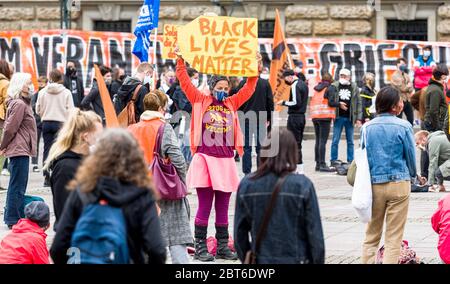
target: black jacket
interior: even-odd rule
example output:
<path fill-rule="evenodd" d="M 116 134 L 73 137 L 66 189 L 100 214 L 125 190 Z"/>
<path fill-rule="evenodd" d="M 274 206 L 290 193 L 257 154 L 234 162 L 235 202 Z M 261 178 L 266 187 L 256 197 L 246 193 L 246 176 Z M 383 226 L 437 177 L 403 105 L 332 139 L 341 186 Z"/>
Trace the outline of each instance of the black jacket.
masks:
<path fill-rule="evenodd" d="M 118 91 L 122 85 L 123 83 L 123 81 L 115 80 L 111 83 L 110 93 L 113 98 L 114 96 L 114 95 L 118 93 Z"/>
<path fill-rule="evenodd" d="M 302 263 L 323 264 L 325 259 L 324 239 L 318 203 L 314 187 L 311 181 L 303 175 L 292 174 L 287 177 L 277 198 L 265 236 L 262 240 L 260 249 L 257 253 L 257 264 L 298 264 Z M 251 236 L 251 240 L 255 240 L 264 218 L 266 207 L 269 203 L 271 195 L 278 178 L 275 174 L 269 174 L 255 180 L 250 175 L 245 177 L 240 183 L 236 199 L 236 207 L 234 229 L 235 246 L 239 259 L 243 261 L 248 250 L 255 250 L 255 242 L 249 242 L 249 232 Z"/>
<path fill-rule="evenodd" d="M 362 121 L 363 118 L 361 97 L 359 89 L 356 84 L 352 82 L 351 85 L 351 100 L 349 109 L 350 113 L 350 118 L 353 124 L 355 124 L 357 120 Z M 339 98 L 339 93 L 340 85 L 339 81 L 334 81 L 327 90 L 324 96 L 328 101 L 328 105 L 336 108 L 336 118 L 339 118 L 340 107 Z"/>
<path fill-rule="evenodd" d="M 84 97 L 84 98 L 81 103 L 80 107 L 84 110 L 92 110 L 102 118 L 103 122 L 105 122 L 105 113 L 99 90 L 97 81 L 94 79 L 92 87 L 88 95 Z M 111 93 L 110 91 L 111 85 L 107 85 L 108 91 L 111 99 L 112 101 Z"/>
<path fill-rule="evenodd" d="M 166 245 L 162 237 L 160 227 L 160 223 L 152 193 L 147 188 L 139 188 L 135 186 L 121 183 L 115 179 L 108 177 L 101 177 L 98 182 L 96 189 L 90 194 L 90 198 L 96 202 L 100 199 L 104 199 L 112 206 L 121 207 L 125 217 L 127 228 L 127 236 L 130 259 L 133 263 L 155 263 L 160 264 L 165 263 L 166 257 Z M 72 191 L 65 205 L 63 213 L 59 222 L 54 240 L 50 250 L 50 254 L 55 264 L 62 264 L 67 263 L 68 257 L 66 254 L 71 245 L 71 239 L 77 222 L 82 212 L 82 204 L 78 191 Z"/>
<path fill-rule="evenodd" d="M 138 85 L 142 85 L 142 82 L 136 78 L 132 77 L 127 77 L 124 81 L 122 85 L 117 92 L 117 96 L 114 103 L 116 112 L 118 115 L 122 111 L 130 100 L 131 100 L 135 90 Z M 144 100 L 145 95 L 149 93 L 148 89 L 144 86 L 142 86 L 139 91 L 135 104 L 136 121 L 139 121 L 140 116 L 144 111 L 143 98 Z"/>
<path fill-rule="evenodd" d="M 365 85 L 361 89 L 360 94 L 362 105 L 363 116 L 363 120 L 368 119 L 373 119 L 373 115 L 369 112 L 369 108 L 371 107 L 372 103 L 372 99 L 375 94 L 374 90 Z"/>
<path fill-rule="evenodd" d="M 72 93 L 72 85 L 70 76 L 64 75 L 64 85 L 67 89 L 71 91 L 74 104 L 74 106 L 80 108 L 82 100 L 83 100 L 84 96 L 84 88 L 82 79 L 78 77 L 74 78 L 76 79 L 77 89 L 77 93 L 75 94 Z"/>
<path fill-rule="evenodd" d="M 291 87 L 289 99 L 289 102 L 284 101 L 283 105 L 288 106 L 288 113 L 289 115 L 294 114 L 303 114 L 307 111 L 308 99 L 308 95 L 309 91 L 308 87 L 304 81 L 300 80 L 296 80 Z M 288 105 L 294 101 L 293 94 L 293 88 L 295 88 L 296 94 L 296 104 L 292 105 Z"/>
<path fill-rule="evenodd" d="M 448 111 L 446 100 L 444 93 L 444 86 L 438 82 L 430 78 L 429 84 L 426 90 L 425 97 L 425 106 L 424 125 L 426 130 L 430 132 L 441 130 L 443 128 L 444 124 L 445 117 Z"/>
<path fill-rule="evenodd" d="M 40 90 L 34 94 L 31 99 L 31 104 L 33 112 L 33 113 L 36 123 L 37 128 L 42 128 L 42 124 L 40 116 L 36 113 L 36 105 L 39 93 Z"/>
<path fill-rule="evenodd" d="M 241 106 L 239 110 L 245 113 L 250 112 L 248 111 L 253 111 L 257 113 L 257 115 L 261 112 L 267 112 L 267 121 L 271 121 L 272 112 L 274 111 L 274 106 L 273 95 L 271 87 L 268 81 L 269 80 L 259 79 L 254 92 L 250 99 Z M 243 87 L 247 80 L 245 77 L 240 83 L 238 89 L 235 91 L 236 93 Z"/>
<path fill-rule="evenodd" d="M 54 227 L 56 231 L 56 225 L 60 218 L 64 208 L 64 205 L 70 193 L 66 188 L 68 184 L 75 176 L 76 172 L 78 168 L 81 163 L 83 156 L 69 150 L 62 154 L 55 160 L 54 160 L 50 166 L 50 185 L 53 197 L 53 204 L 56 221 Z"/>

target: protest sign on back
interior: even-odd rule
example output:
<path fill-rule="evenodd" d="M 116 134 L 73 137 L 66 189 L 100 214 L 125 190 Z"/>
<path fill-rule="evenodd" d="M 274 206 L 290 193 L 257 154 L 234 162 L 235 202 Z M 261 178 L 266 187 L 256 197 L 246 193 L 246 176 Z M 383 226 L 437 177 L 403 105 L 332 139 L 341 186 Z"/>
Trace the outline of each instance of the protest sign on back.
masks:
<path fill-rule="evenodd" d="M 219 17 L 201 16 L 186 25 L 178 28 L 178 44 L 184 59 L 195 69 L 202 73 L 229 76 L 242 76 L 247 77 L 258 76 L 258 69 L 256 55 L 258 48 L 258 26 L 257 19 L 249 18 Z"/>
<path fill-rule="evenodd" d="M 176 25 L 166 24 L 164 26 L 163 36 L 163 40 L 162 53 L 161 55 L 163 59 L 176 59 L 177 55 L 173 52 L 177 44 L 177 28 L 180 27 Z"/>

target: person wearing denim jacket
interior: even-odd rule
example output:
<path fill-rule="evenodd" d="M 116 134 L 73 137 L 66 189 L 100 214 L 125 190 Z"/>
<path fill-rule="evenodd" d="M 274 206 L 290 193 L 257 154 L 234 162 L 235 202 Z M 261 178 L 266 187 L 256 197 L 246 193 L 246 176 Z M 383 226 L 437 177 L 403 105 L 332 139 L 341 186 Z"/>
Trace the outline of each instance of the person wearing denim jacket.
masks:
<path fill-rule="evenodd" d="M 362 262 L 366 264 L 374 263 L 382 233 L 385 217 L 386 219 L 385 248 L 383 263 L 392 264 L 398 263 L 405 224 L 407 219 L 410 190 L 410 180 L 416 176 L 415 144 L 413 136 L 413 131 L 410 123 L 396 117 L 403 110 L 403 102 L 398 91 L 390 85 L 380 90 L 376 99 L 376 108 L 378 116 L 362 127 L 361 133 L 363 140 L 362 148 L 366 148 L 372 184 L 372 218 L 367 227 L 363 250 Z"/>
<path fill-rule="evenodd" d="M 325 260 L 325 247 L 319 207 L 313 183 L 306 176 L 295 173 L 298 159 L 297 142 L 292 133 L 286 129 L 282 129 L 279 135 L 279 152 L 275 157 L 270 156 L 270 146 L 264 146 L 261 150 L 261 163 L 256 172 L 246 176 L 240 183 L 236 199 L 236 206 L 234 228 L 235 249 L 240 260 L 244 262 L 247 251 L 252 250 L 256 255 L 256 263 L 261 264 L 323 264 Z M 262 236 L 260 247 L 256 252 L 256 239 L 263 223 L 268 205 L 277 182 L 282 176 L 286 177 L 276 198 L 275 204 L 266 229 L 266 234 Z M 275 133 L 279 132 L 275 129 Z"/>

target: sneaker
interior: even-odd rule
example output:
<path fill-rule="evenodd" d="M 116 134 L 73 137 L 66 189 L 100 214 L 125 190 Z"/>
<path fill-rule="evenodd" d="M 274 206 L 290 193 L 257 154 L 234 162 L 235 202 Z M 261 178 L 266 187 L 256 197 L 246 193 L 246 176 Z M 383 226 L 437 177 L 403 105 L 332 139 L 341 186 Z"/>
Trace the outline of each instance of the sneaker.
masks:
<path fill-rule="evenodd" d="M 335 161 L 331 161 L 330 164 L 331 167 L 334 167 L 342 165 L 344 163 L 340 160 L 333 160 Z"/>
<path fill-rule="evenodd" d="M 315 171 L 319 171 L 320 167 L 320 165 L 318 164 L 316 164 L 315 169 Z"/>
<path fill-rule="evenodd" d="M 34 167 L 33 165 L 32 171 L 35 172 L 40 172 L 40 170 L 38 166 L 36 164 Z"/>
<path fill-rule="evenodd" d="M 319 172 L 335 172 L 337 171 L 335 167 L 329 167 L 326 165 L 321 165 L 319 169 Z"/>
<path fill-rule="evenodd" d="M 1 172 L 2 175 L 5 176 L 10 176 L 10 173 L 8 169 L 3 169 Z"/>

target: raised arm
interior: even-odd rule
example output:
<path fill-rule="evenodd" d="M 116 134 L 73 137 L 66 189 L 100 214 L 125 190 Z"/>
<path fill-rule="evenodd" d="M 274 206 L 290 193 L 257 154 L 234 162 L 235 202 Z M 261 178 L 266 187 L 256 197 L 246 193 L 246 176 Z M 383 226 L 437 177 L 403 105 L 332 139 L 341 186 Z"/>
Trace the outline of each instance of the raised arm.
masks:
<path fill-rule="evenodd" d="M 237 94 L 232 96 L 228 98 L 234 105 L 236 110 L 237 109 L 252 97 L 252 96 L 255 91 L 256 85 L 258 81 L 258 77 L 250 77 L 245 84 L 239 91 Z"/>
<path fill-rule="evenodd" d="M 203 94 L 193 85 L 189 76 L 187 72 L 186 66 L 184 61 L 180 56 L 177 60 L 176 73 L 176 75 L 180 83 L 181 88 L 186 96 L 192 105 L 193 104 L 202 100 L 203 98 Z"/>

